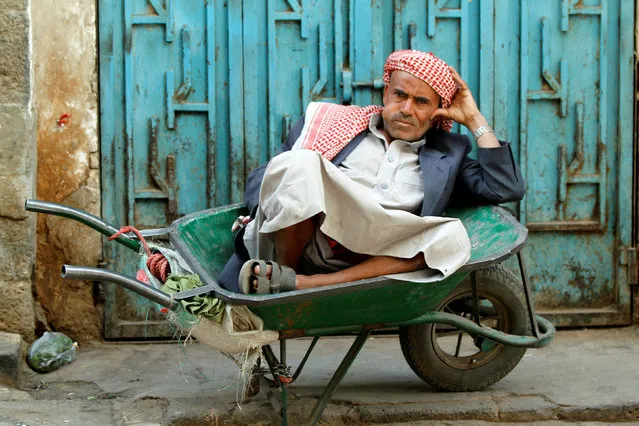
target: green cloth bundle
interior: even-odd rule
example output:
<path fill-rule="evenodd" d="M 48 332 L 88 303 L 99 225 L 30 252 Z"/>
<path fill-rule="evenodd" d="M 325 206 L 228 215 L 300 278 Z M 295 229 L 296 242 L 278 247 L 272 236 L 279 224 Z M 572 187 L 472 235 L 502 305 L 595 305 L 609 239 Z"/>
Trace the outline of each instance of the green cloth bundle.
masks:
<path fill-rule="evenodd" d="M 214 297 L 206 295 L 200 295 L 185 300 L 181 300 L 182 307 L 188 312 L 194 315 L 207 318 L 217 322 L 221 322 L 224 312 L 224 302 Z M 204 285 L 198 276 L 199 275 L 170 275 L 165 283 L 160 289 L 170 295 L 183 291 L 191 290 L 200 287 Z"/>

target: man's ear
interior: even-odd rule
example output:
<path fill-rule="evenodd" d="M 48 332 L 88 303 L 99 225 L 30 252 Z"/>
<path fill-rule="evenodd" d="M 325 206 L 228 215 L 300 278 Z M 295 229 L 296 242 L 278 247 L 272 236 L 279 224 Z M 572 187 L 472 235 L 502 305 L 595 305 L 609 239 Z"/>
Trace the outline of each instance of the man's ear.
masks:
<path fill-rule="evenodd" d="M 389 83 L 386 83 L 385 81 L 384 86 L 383 95 L 383 99 L 385 99 L 387 94 L 387 92 L 389 89 Z"/>

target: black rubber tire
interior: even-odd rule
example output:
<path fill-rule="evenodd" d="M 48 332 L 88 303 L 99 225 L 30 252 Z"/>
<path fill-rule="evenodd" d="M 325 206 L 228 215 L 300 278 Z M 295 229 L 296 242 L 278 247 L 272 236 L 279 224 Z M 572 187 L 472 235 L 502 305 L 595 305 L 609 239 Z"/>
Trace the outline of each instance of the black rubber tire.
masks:
<path fill-rule="evenodd" d="M 460 392 L 481 390 L 502 379 L 518 364 L 525 352 L 526 348 L 496 344 L 489 351 L 483 352 L 476 348 L 477 353 L 462 357 L 456 357 L 446 352 L 440 347 L 435 335 L 443 326 L 434 323 L 399 327 L 400 342 L 403 354 L 410 367 L 419 377 L 438 390 Z M 497 265 L 477 271 L 477 289 L 479 298 L 483 303 L 479 314 L 491 315 L 492 327 L 510 334 L 523 335 L 530 335 L 530 326 L 522 283 L 512 272 L 502 265 Z M 467 278 L 438 305 L 437 310 L 471 315 L 471 280 Z M 469 335 L 465 333 L 465 339 L 472 339 Z M 486 307 L 488 300 L 492 304 Z"/>

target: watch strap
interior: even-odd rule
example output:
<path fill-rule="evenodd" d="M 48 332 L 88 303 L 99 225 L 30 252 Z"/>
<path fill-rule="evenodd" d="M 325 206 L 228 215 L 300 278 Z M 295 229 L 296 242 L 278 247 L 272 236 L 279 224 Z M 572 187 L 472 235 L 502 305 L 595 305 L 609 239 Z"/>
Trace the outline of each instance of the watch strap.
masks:
<path fill-rule="evenodd" d="M 494 133 L 493 129 L 490 126 L 486 125 L 482 125 L 473 132 L 472 133 L 473 136 L 475 140 L 477 140 L 482 136 L 487 133 Z"/>

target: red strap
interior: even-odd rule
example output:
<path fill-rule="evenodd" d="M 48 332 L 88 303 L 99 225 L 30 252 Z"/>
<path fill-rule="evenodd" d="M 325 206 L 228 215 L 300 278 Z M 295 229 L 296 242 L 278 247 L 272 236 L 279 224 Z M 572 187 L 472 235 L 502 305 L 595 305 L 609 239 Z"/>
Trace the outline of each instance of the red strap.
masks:
<path fill-rule="evenodd" d="M 139 230 L 132 226 L 124 226 L 117 232 L 108 238 L 109 242 L 120 236 L 126 233 L 133 232 L 138 238 L 142 244 L 147 254 L 147 255 L 151 256 L 151 252 L 144 238 L 141 234 Z"/>

